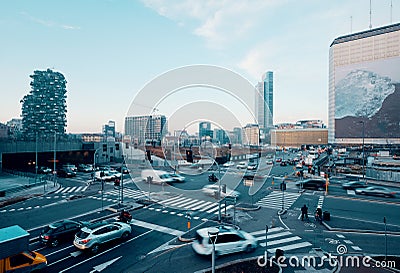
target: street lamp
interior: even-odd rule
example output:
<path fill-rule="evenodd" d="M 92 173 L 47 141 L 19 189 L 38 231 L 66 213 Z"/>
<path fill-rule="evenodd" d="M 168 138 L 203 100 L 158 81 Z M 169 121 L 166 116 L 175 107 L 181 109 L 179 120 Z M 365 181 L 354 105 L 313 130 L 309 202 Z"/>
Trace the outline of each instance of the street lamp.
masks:
<path fill-rule="evenodd" d="M 365 181 L 365 147 L 364 149 L 365 145 L 365 123 L 364 121 L 360 121 L 357 123 L 362 123 L 362 163 L 363 167 L 362 172 L 363 181 Z"/>
<path fill-rule="evenodd" d="M 212 251 L 212 273 L 215 273 L 215 244 L 219 233 L 219 229 L 214 227 L 210 227 L 212 228 L 209 228 L 208 233 L 209 238 L 213 246 Z"/>

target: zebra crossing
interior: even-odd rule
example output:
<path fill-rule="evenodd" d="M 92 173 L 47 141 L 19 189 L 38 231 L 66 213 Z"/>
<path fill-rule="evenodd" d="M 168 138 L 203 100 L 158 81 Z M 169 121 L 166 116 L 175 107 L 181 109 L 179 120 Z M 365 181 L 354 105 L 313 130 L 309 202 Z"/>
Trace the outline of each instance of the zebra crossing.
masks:
<path fill-rule="evenodd" d="M 175 209 L 183 210 L 188 211 L 188 210 L 217 215 L 219 207 L 217 202 L 212 202 L 188 197 L 181 195 L 173 197 L 157 202 L 158 204 L 163 206 L 163 208 L 167 207 Z M 148 196 L 148 192 L 144 191 L 125 188 L 124 191 L 124 198 L 130 198 L 134 199 L 147 198 Z M 113 190 L 105 193 L 104 195 L 106 199 L 105 200 L 111 201 L 118 202 L 119 190 Z M 221 203 L 221 210 L 228 210 L 234 207 L 234 205 L 230 204 Z M 169 213 L 174 214 L 181 216 L 180 213 L 174 212 Z M 149 210 L 153 210 L 157 211 L 157 209 L 150 207 Z M 99 197 L 89 197 L 95 199 L 101 198 Z M 111 196 L 113 196 L 117 199 L 112 199 Z M 199 217 L 193 218 L 195 219 Z"/>
<path fill-rule="evenodd" d="M 267 246 L 267 250 L 271 253 L 275 253 L 276 249 L 280 249 L 285 251 L 289 251 L 307 247 L 312 246 L 311 242 L 303 241 L 302 238 L 281 227 L 277 227 L 268 229 L 267 238 L 267 244 L 266 241 L 265 234 L 265 230 L 254 231 L 249 233 L 252 235 L 258 240 L 260 246 L 263 247 Z"/>
<path fill-rule="evenodd" d="M 86 189 L 90 186 L 76 186 L 72 187 L 62 187 L 55 191 L 53 194 L 67 194 L 75 192 L 82 192 L 86 191 Z"/>
<path fill-rule="evenodd" d="M 282 192 L 277 192 L 275 191 L 273 192 L 259 200 L 256 204 L 262 207 L 274 209 L 282 209 Z M 299 193 L 295 193 L 285 192 L 284 195 L 284 207 L 285 209 L 289 209 L 292 205 L 298 198 L 301 194 Z"/>

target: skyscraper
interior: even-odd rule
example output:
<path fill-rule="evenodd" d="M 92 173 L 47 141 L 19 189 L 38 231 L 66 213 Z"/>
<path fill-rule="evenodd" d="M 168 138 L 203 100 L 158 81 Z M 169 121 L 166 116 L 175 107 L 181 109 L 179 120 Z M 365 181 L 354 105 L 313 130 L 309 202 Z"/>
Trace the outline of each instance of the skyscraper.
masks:
<path fill-rule="evenodd" d="M 255 97 L 255 104 L 257 119 L 260 130 L 260 135 L 261 139 L 265 139 L 265 137 L 269 132 L 270 129 L 273 128 L 273 72 L 269 71 L 262 76 L 262 81 L 257 84 L 257 90 L 258 92 Z"/>
<path fill-rule="evenodd" d="M 22 128 L 23 136 L 28 139 L 34 139 L 37 133 L 42 137 L 48 137 L 55 134 L 61 135 L 65 134 L 66 120 L 66 82 L 65 77 L 59 72 L 52 71 L 50 68 L 45 71 L 36 70 L 33 75 L 29 75 L 32 79 L 31 84 L 31 92 L 21 100 L 22 106 Z"/>
<path fill-rule="evenodd" d="M 400 143 L 400 117 L 399 113 L 400 97 L 400 23 L 398 23 L 336 38 L 330 46 L 329 55 L 329 110 L 328 133 L 328 142 L 336 144 L 359 144 L 363 142 L 375 144 Z"/>
<path fill-rule="evenodd" d="M 208 139 L 208 138 L 211 139 L 213 138 L 213 131 L 211 129 L 211 123 L 209 122 L 200 122 L 199 125 L 199 138 L 201 142 Z"/>

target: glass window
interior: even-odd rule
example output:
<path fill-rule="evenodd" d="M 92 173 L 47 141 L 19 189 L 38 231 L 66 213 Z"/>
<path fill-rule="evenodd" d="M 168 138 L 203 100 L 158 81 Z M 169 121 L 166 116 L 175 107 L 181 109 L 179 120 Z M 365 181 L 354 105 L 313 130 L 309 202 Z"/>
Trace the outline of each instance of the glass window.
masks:
<path fill-rule="evenodd" d="M 10 263 L 11 267 L 17 267 L 25 264 L 29 264 L 32 260 L 32 259 L 22 253 L 15 255 L 11 257 L 10 258 Z"/>

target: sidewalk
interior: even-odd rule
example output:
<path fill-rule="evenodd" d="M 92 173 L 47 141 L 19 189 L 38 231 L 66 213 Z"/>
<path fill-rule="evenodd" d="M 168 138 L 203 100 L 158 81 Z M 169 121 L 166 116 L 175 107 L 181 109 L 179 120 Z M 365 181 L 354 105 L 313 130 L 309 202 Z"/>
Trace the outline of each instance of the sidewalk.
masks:
<path fill-rule="evenodd" d="M 51 181 L 44 180 L 39 180 L 35 181 L 35 179 L 31 177 L 13 175 L 8 173 L 0 172 L 0 207 L 7 205 L 13 202 L 13 200 L 23 200 L 36 195 L 40 195 L 55 191 L 59 188 L 58 184 Z"/>

